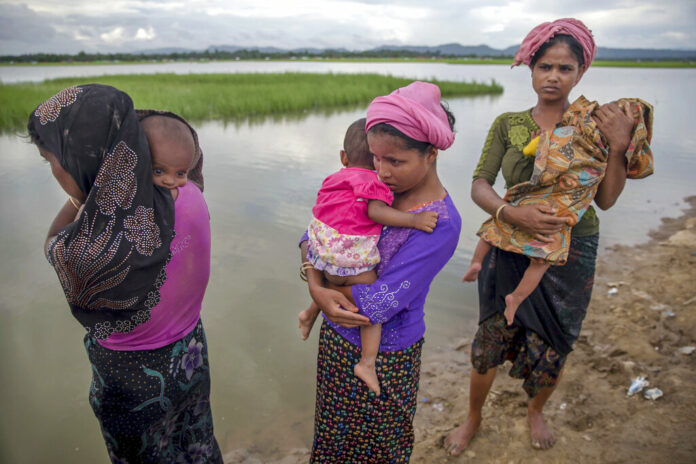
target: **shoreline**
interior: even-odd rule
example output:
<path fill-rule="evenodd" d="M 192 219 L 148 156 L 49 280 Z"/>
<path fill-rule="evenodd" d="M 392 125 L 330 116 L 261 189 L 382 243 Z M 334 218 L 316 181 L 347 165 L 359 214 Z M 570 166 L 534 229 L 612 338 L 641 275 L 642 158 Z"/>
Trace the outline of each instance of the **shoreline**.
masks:
<path fill-rule="evenodd" d="M 89 61 L 82 62 L 78 61 L 34 62 L 1 62 L 0 66 L 11 67 L 57 66 L 134 65 L 154 65 L 166 63 L 203 63 L 218 62 L 222 63 L 229 62 L 331 62 L 364 63 L 438 63 L 457 65 L 494 65 L 509 66 L 512 62 L 512 58 L 413 58 L 394 57 L 393 58 L 301 58 L 293 59 L 289 58 L 249 59 L 202 59 L 197 60 L 177 59 L 153 59 L 114 61 L 107 60 Z M 631 68 L 680 69 L 689 69 L 696 68 L 696 62 L 688 60 L 595 60 L 592 65 L 596 67 Z"/>
<path fill-rule="evenodd" d="M 485 405 L 483 423 L 466 451 L 456 458 L 448 456 L 441 445 L 444 437 L 464 419 L 468 403 L 469 351 L 473 332 L 445 347 L 433 347 L 423 356 L 417 411 L 414 422 L 416 438 L 411 463 L 449 462 L 514 463 L 594 463 L 655 462 L 692 463 L 696 454 L 696 394 L 696 350 L 687 355 L 683 347 L 696 347 L 696 232 L 696 195 L 685 199 L 687 207 L 678 218 L 663 218 L 660 227 L 647 233 L 648 241 L 634 246 L 614 245 L 599 254 L 593 295 L 580 337 L 567 361 L 563 379 L 544 409 L 547 421 L 558 441 L 551 450 L 541 451 L 531 448 L 526 417 L 527 397 L 521 387 L 522 381 L 508 377 L 509 363 L 501 366 Z M 291 464 L 308 462 L 309 448 L 295 448 L 269 456 L 256 450 L 237 449 L 224 452 L 225 464 Z M 645 399 L 642 391 L 628 398 L 626 394 L 632 378 L 646 375 L 650 388 L 658 387 L 664 395 L 656 400 Z"/>
<path fill-rule="evenodd" d="M 693 436 L 696 431 L 696 353 L 684 354 L 679 349 L 696 344 L 696 195 L 685 199 L 688 208 L 678 218 L 663 218 L 659 228 L 648 233 L 648 241 L 634 246 L 613 245 L 599 255 L 593 295 L 580 337 L 568 358 L 562 380 L 545 408 L 545 416 L 558 441 L 551 450 L 541 451 L 531 448 L 526 417 L 527 396 L 521 388 L 522 381 L 508 377 L 509 362 L 500 367 L 484 409 L 484 419 L 481 427 L 466 451 L 456 458 L 449 457 L 441 446 L 442 438 L 463 421 L 468 407 L 469 351 L 471 338 L 460 340 L 447 350 L 423 360 L 418 410 L 415 421 L 416 441 L 412 462 L 535 462 L 554 463 L 693 462 L 696 452 Z M 646 375 L 650 388 L 658 387 L 664 394 L 655 400 L 644 399 L 643 392 L 627 397 L 626 392 L 633 378 Z M 427 391 L 433 392 L 426 403 L 420 397 Z"/>

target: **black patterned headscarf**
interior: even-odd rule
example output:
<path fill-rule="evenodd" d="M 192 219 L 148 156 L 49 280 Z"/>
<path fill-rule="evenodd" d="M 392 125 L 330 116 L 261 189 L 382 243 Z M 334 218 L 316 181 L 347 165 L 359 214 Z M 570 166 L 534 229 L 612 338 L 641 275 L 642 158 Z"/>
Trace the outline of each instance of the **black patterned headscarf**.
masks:
<path fill-rule="evenodd" d="M 165 267 L 170 257 L 169 250 L 174 231 L 174 203 L 167 189 L 154 186 L 152 180 L 152 163 L 146 137 L 140 126 L 132 101 L 127 94 L 110 86 L 91 84 L 65 89 L 36 108 L 29 121 L 29 133 L 39 146 L 55 155 L 64 169 L 72 176 L 86 196 L 85 207 L 78 219 L 60 231 L 48 246 L 47 255 L 50 264 L 54 266 L 74 316 L 95 338 L 104 339 L 115 332 L 126 333 L 150 318 L 150 311 L 160 300 L 159 289 L 166 279 Z"/>

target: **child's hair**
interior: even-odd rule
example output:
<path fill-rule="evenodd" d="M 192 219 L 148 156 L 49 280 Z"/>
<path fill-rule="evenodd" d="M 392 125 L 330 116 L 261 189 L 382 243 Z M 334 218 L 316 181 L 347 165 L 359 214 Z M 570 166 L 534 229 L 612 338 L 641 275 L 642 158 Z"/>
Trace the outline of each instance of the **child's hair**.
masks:
<path fill-rule="evenodd" d="M 347 130 L 345 136 L 343 146 L 349 161 L 352 165 L 373 167 L 373 156 L 369 149 L 365 127 L 366 127 L 366 118 L 361 118 L 352 123 Z"/>
<path fill-rule="evenodd" d="M 178 119 L 163 115 L 152 115 L 143 119 L 140 124 L 148 139 L 149 143 L 152 143 L 153 137 L 157 137 L 176 138 L 179 143 L 190 145 L 192 155 L 195 151 L 195 143 L 189 127 Z"/>

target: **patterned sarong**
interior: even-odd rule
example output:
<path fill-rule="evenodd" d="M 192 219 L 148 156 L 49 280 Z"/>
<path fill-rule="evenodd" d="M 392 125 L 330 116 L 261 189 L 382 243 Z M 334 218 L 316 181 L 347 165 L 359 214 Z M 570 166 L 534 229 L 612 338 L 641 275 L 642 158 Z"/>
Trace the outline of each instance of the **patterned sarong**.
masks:
<path fill-rule="evenodd" d="M 557 210 L 556 216 L 570 218 L 569 224 L 564 225 L 560 232 L 553 235 L 551 243 L 540 242 L 528 233 L 512 225 L 489 218 L 476 233 L 484 240 L 497 248 L 540 259 L 551 265 L 563 265 L 567 261 L 571 229 L 580 219 L 591 203 L 605 174 L 608 147 L 592 117 L 592 113 L 599 105 L 581 96 L 569 108 L 558 127 L 541 135 L 536 154 L 533 174 L 530 180 L 513 186 L 507 190 L 504 199 L 513 206 L 535 204 L 550 206 Z M 653 110 L 651 105 L 639 99 L 621 99 L 616 102 L 629 104 L 635 123 L 633 134 L 626 156 L 628 161 L 628 177 L 636 179 L 645 177 L 653 173 L 653 156 L 649 144 L 651 139 Z"/>
<path fill-rule="evenodd" d="M 93 376 L 89 399 L 95 414 L 99 420 L 110 458 L 113 463 L 222 463 L 221 453 L 213 433 L 213 423 L 209 397 L 210 385 L 207 344 L 200 319 L 197 326 L 182 339 L 159 349 L 142 351 L 115 351 L 102 347 L 90 333 L 85 336 L 85 346 L 92 366 Z"/>
<path fill-rule="evenodd" d="M 423 339 L 401 351 L 378 354 L 376 368 L 381 387 L 381 395 L 377 396 L 368 390 L 365 384 L 354 375 L 353 368 L 360 358 L 360 348 L 349 343 L 324 321 L 321 329 L 317 370 L 317 388 L 314 441 L 310 463 L 405 463 L 409 461 L 414 441 L 413 420 L 416 410 L 416 403 L 420 371 L 420 359 Z"/>

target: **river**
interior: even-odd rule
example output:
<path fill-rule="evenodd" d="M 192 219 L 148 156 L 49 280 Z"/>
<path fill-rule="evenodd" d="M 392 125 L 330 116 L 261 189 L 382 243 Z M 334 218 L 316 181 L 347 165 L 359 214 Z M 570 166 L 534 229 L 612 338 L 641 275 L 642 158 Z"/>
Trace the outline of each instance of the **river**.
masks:
<path fill-rule="evenodd" d="M 364 114 L 364 108 L 232 124 L 212 120 L 196 126 L 204 153 L 205 195 L 211 211 L 213 257 L 212 273 L 202 312 L 211 352 L 212 400 L 216 433 L 222 449 L 253 448 L 270 454 L 278 450 L 311 446 L 314 400 L 317 329 L 307 342 L 300 342 L 295 315 L 310 301 L 304 283 L 299 280 L 297 241 L 310 218 L 316 191 L 324 177 L 340 167 L 338 154 L 347 125 Z M 15 134 L 0 135 L 0 207 L 1 221 L 0 338 L 2 381 L 0 388 L 0 462 L 58 462 L 85 463 L 107 462 L 98 424 L 87 402 L 91 374 L 82 343 L 83 329 L 72 319 L 55 275 L 46 262 L 41 249 L 47 227 L 65 197 L 34 147 Z M 486 216 L 469 199 L 470 179 L 489 126 L 499 113 L 531 107 L 535 102 L 528 69 L 494 65 L 450 65 L 439 63 L 356 63 L 291 61 L 285 62 L 171 63 L 144 65 L 72 66 L 0 66 L 0 80 L 4 83 L 79 75 L 86 84 L 94 76 L 106 74 L 173 72 L 370 72 L 423 79 L 497 81 L 505 87 L 503 95 L 449 99 L 450 108 L 457 118 L 455 145 L 440 154 L 438 170 L 463 218 L 463 230 L 455 256 L 435 280 L 426 305 L 426 350 L 449 344 L 461 336 L 473 336 L 477 315 L 475 285 L 460 282 L 476 242 L 475 231 Z M 591 68 L 571 96 L 583 95 L 602 102 L 622 97 L 640 97 L 655 105 L 653 146 L 656 174 L 644 180 L 630 181 L 615 208 L 599 214 L 602 222 L 601 247 L 645 241 L 647 232 L 659 225 L 661 217 L 678 215 L 685 196 L 694 194 L 696 134 L 690 126 L 696 102 L 696 70 Z"/>

